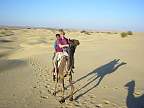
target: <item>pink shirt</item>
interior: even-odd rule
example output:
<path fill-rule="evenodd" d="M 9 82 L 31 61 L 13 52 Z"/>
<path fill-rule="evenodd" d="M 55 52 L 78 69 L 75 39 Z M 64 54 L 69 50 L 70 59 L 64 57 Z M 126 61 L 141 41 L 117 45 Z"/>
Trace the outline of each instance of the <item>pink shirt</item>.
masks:
<path fill-rule="evenodd" d="M 57 52 L 63 52 L 63 49 L 59 47 L 59 44 L 64 45 L 68 44 L 69 43 L 67 38 L 63 37 L 65 38 L 60 38 L 56 41 L 55 50 Z"/>

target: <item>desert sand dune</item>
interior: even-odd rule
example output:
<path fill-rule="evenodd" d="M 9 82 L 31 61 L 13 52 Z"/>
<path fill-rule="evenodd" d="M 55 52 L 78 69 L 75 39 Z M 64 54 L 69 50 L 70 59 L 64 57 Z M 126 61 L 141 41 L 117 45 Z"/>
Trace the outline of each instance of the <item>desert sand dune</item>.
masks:
<path fill-rule="evenodd" d="M 132 108 L 130 104 L 137 99 L 140 101 L 142 100 L 144 88 L 143 83 L 144 68 L 143 66 L 144 62 L 143 58 L 144 52 L 143 48 L 144 42 L 143 44 L 144 39 L 143 35 L 144 33 L 134 33 L 133 35 L 123 38 L 120 35 L 120 33 L 94 32 L 89 32 L 88 34 L 82 33 L 80 31 L 66 30 L 66 36 L 72 39 L 78 39 L 81 44 L 77 47 L 75 55 L 75 67 L 73 77 L 73 81 L 75 88 L 74 101 L 70 102 L 67 98 L 66 103 L 60 104 L 58 101 L 60 95 L 58 89 L 58 94 L 56 98 L 52 94 L 54 90 L 54 83 L 52 79 L 52 75 L 51 71 L 52 67 L 51 59 L 53 55 L 53 45 L 55 38 L 55 33 L 59 33 L 57 30 L 43 29 L 21 29 L 11 30 L 12 35 L 5 36 L 1 35 L 0 38 L 0 108 L 62 108 L 60 107 L 67 108 Z M 135 93 L 140 97 L 135 97 L 133 92 L 128 91 L 124 86 L 127 82 L 133 80 L 137 84 L 132 86 L 135 87 L 135 91 L 140 91 Z M 69 88 L 68 77 L 65 80 L 66 85 L 65 86 L 65 97 L 68 97 L 70 86 Z M 132 88 L 131 82 L 126 86 Z M 133 99 L 129 97 L 133 94 Z M 140 103 L 144 105 L 144 102 Z"/>

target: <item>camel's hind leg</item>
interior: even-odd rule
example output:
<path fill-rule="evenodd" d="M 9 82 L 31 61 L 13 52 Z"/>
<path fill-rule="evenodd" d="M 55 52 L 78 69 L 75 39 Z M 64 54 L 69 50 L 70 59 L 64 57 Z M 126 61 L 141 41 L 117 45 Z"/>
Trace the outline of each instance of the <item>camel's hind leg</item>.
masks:
<path fill-rule="evenodd" d="M 69 81 L 71 88 L 71 90 L 69 100 L 72 101 L 73 101 L 73 97 L 74 87 L 72 81 L 72 72 L 70 72 L 69 75 Z"/>

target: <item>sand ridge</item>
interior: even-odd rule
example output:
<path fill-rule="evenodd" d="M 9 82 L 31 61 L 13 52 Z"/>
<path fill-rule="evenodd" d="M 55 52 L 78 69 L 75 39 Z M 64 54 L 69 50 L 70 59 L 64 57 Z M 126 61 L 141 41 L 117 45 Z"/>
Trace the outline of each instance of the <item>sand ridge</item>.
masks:
<path fill-rule="evenodd" d="M 131 36 L 125 38 L 121 38 L 120 33 L 95 32 L 91 32 L 88 34 L 81 33 L 80 31 L 66 31 L 66 36 L 72 39 L 78 39 L 80 42 L 80 46 L 77 47 L 75 55 L 75 67 L 73 76 L 73 80 L 75 88 L 74 101 L 70 102 L 67 98 L 65 104 L 60 104 L 58 101 L 60 93 L 56 98 L 52 95 L 54 88 L 54 83 L 52 80 L 51 68 L 52 69 L 51 59 L 53 55 L 53 44 L 55 39 L 55 35 L 58 31 L 57 30 L 41 29 L 18 29 L 8 33 L 13 33 L 8 36 L 4 36 L 0 37 L 0 78 L 0 108 L 36 108 L 40 107 L 45 108 L 49 107 L 52 108 L 90 108 L 131 108 L 131 106 L 127 103 L 131 103 L 136 99 L 142 100 L 143 94 L 143 69 L 144 71 L 143 64 L 144 64 L 143 57 L 144 52 L 143 49 L 143 33 L 135 33 Z M 128 86 L 134 89 L 132 100 L 129 97 L 129 88 L 124 86 L 133 80 L 136 84 Z M 67 97 L 69 93 L 70 88 L 68 82 L 68 77 L 65 80 L 66 85 L 65 86 L 65 97 Z"/>

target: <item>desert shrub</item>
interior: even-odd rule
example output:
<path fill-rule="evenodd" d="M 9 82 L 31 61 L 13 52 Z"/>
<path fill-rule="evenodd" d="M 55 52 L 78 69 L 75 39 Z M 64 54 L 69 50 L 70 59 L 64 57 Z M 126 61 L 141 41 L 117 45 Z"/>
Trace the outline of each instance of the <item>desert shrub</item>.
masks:
<path fill-rule="evenodd" d="M 31 29 L 29 26 L 27 29 Z"/>
<path fill-rule="evenodd" d="M 111 32 L 105 32 L 108 34 L 114 34 Z"/>
<path fill-rule="evenodd" d="M 128 31 L 127 34 L 129 35 L 133 35 L 132 31 Z"/>
<path fill-rule="evenodd" d="M 0 37 L 5 36 L 7 34 L 3 31 L 0 31 Z"/>
<path fill-rule="evenodd" d="M 126 32 L 122 32 L 121 35 L 122 38 L 127 37 L 128 34 Z"/>
<path fill-rule="evenodd" d="M 8 30 L 3 30 L 1 31 L 0 32 L 0 36 L 9 36 L 14 34 L 12 31 Z"/>
<path fill-rule="evenodd" d="M 87 31 L 83 30 L 79 33 L 83 33 L 87 35 L 89 35 L 91 34 Z"/>
<path fill-rule="evenodd" d="M 86 35 L 90 35 L 90 33 L 89 32 L 85 32 Z"/>
<path fill-rule="evenodd" d="M 87 31 L 83 30 L 79 33 L 85 33 Z"/>
<path fill-rule="evenodd" d="M 7 33 L 5 31 L 1 31 L 0 34 L 6 35 L 5 34 Z"/>
<path fill-rule="evenodd" d="M 119 34 L 116 32 L 114 32 L 114 34 Z"/>

